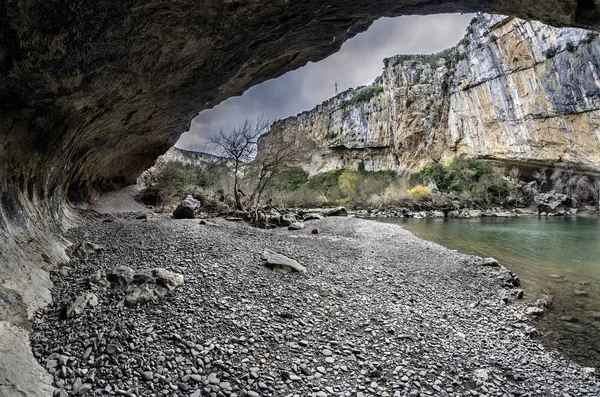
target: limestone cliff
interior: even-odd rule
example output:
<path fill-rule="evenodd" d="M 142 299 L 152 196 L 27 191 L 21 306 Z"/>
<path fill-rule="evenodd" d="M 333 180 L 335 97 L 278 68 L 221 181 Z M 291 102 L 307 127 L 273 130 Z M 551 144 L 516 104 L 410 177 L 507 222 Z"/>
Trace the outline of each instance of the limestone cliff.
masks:
<path fill-rule="evenodd" d="M 214 164 L 226 164 L 230 162 L 230 159 L 207 153 L 187 150 L 175 147 L 171 147 L 166 153 L 158 158 L 168 162 L 178 162 L 191 165 L 200 165 L 209 163 Z"/>
<path fill-rule="evenodd" d="M 600 172 L 600 40 L 595 33 L 581 29 L 551 27 L 538 22 L 529 22 L 517 18 L 479 14 L 468 27 L 466 37 L 455 47 L 434 55 L 402 55 L 385 59 L 383 73 L 371 86 L 348 90 L 309 111 L 276 123 L 271 128 L 291 135 L 310 136 L 321 149 L 302 165 L 313 173 L 343 167 L 357 168 L 361 163 L 368 169 L 413 170 L 433 161 L 443 160 L 461 153 L 504 162 L 535 166 L 571 166 L 591 172 Z"/>

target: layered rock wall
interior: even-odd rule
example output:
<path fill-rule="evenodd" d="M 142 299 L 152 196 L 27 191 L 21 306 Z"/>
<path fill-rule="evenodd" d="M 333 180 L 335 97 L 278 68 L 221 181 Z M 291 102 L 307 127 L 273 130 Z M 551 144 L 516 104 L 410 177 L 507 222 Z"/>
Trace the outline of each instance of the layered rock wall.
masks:
<path fill-rule="evenodd" d="M 600 172 L 600 40 L 595 33 L 583 29 L 559 28 L 515 18 L 480 14 L 471 23 L 464 39 L 454 48 L 432 55 L 401 55 L 384 60 L 384 72 L 371 86 L 352 89 L 326 101 L 312 110 L 276 123 L 271 129 L 293 135 L 310 136 L 321 149 L 301 165 L 313 173 L 338 168 L 363 166 L 367 169 L 414 170 L 426 164 L 464 153 L 505 163 L 539 166 L 571 166 L 593 173 Z"/>

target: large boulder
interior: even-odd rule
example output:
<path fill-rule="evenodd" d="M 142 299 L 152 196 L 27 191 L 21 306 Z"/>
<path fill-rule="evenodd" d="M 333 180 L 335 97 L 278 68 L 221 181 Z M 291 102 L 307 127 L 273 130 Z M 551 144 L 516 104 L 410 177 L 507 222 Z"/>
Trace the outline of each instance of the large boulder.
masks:
<path fill-rule="evenodd" d="M 200 201 L 196 200 L 192 195 L 188 195 L 181 203 L 173 212 L 173 219 L 194 219 L 196 210 L 200 207 Z"/>
<path fill-rule="evenodd" d="M 537 206 L 539 215 L 543 212 L 549 214 L 553 214 L 563 209 L 570 201 L 569 197 L 566 194 L 558 193 L 554 191 L 549 192 L 536 194 L 534 197 L 534 201 Z"/>
<path fill-rule="evenodd" d="M 182 202 L 180 205 L 180 206 L 184 207 L 188 207 L 194 210 L 198 208 L 200 204 L 200 201 L 196 200 L 192 195 L 188 195 Z"/>
<path fill-rule="evenodd" d="M 194 209 L 191 208 L 186 206 L 178 206 L 173 212 L 173 218 L 176 219 L 194 219 L 195 217 L 195 213 Z"/>
<path fill-rule="evenodd" d="M 128 267 L 120 267 L 104 271 L 99 271 L 90 277 L 89 282 L 94 288 L 101 291 L 110 286 L 111 288 L 124 290 L 126 293 L 122 303 L 129 307 L 144 303 L 164 297 L 167 293 L 184 284 L 184 279 L 183 275 L 162 268 L 144 269 L 137 272 Z"/>

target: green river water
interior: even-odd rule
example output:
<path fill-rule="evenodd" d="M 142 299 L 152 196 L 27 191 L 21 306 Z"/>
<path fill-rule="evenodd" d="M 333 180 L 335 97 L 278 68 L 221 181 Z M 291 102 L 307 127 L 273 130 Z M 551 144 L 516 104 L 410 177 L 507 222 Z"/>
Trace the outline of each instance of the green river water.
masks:
<path fill-rule="evenodd" d="M 417 236 L 463 253 L 495 258 L 502 264 L 517 274 L 521 281 L 526 300 L 533 301 L 545 294 L 552 298 L 552 305 L 548 312 L 536 320 L 533 325 L 543 333 L 543 339 L 548 347 L 558 349 L 571 359 L 583 365 L 600 366 L 600 220 L 577 217 L 564 218 L 560 217 L 543 218 L 531 217 L 522 217 L 515 219 L 487 218 L 447 219 L 369 218 L 384 222 L 397 224 Z"/>

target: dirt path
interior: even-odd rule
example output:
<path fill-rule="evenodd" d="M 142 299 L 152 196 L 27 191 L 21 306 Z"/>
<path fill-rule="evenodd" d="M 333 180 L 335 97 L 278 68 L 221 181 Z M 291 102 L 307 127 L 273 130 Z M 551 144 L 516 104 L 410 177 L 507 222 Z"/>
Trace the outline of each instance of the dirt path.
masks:
<path fill-rule="evenodd" d="M 150 212 L 152 211 L 134 200 L 134 197 L 142 188 L 134 184 L 121 189 L 103 194 L 98 201 L 91 205 L 89 209 L 102 213 L 114 213 L 137 212 Z"/>

